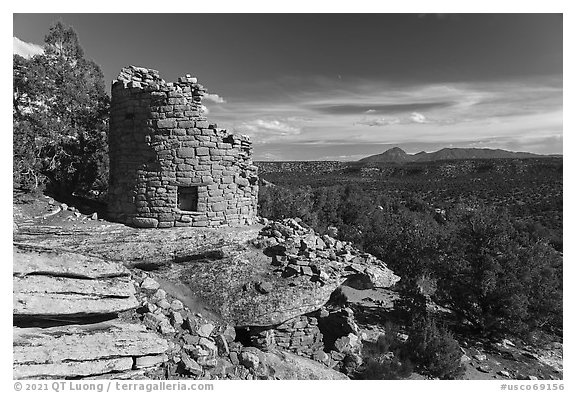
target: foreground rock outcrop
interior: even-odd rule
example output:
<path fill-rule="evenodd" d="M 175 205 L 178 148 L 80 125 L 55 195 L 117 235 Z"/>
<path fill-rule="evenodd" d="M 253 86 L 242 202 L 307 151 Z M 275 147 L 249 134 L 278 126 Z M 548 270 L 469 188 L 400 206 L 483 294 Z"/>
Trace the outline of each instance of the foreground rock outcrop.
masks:
<path fill-rule="evenodd" d="M 202 299 L 225 320 L 237 327 L 277 325 L 296 317 L 318 310 L 328 302 L 333 292 L 345 282 L 359 282 L 366 287 L 390 287 L 400 279 L 385 264 L 369 254 L 360 253 L 348 243 L 339 241 L 327 236 L 317 236 L 312 229 L 303 227 L 295 220 L 285 220 L 285 222 L 273 222 L 262 229 L 259 235 L 243 248 L 216 260 L 191 260 L 185 263 L 174 264 L 168 269 L 162 270 L 162 276 L 183 282 L 195 297 Z"/>
<path fill-rule="evenodd" d="M 327 235 L 320 236 L 297 220 L 287 220 L 240 228 L 174 228 L 164 231 L 130 228 L 123 225 L 88 221 L 85 230 L 72 225 L 59 226 L 56 219 L 63 211 L 45 219 L 56 225 L 30 225 L 30 221 L 16 223 L 14 241 L 14 378 L 182 378 L 205 379 L 346 379 L 346 374 L 360 363 L 361 340 L 352 311 L 336 303 L 326 308 L 337 289 L 344 283 L 360 288 L 392 287 L 399 279 L 381 261 Z M 40 354 L 35 359 L 31 354 L 34 349 Z"/>
<path fill-rule="evenodd" d="M 13 313 L 15 325 L 13 332 L 13 378 L 51 378 L 80 377 L 124 372 L 158 365 L 167 359 L 165 353 L 168 348 L 168 342 L 157 334 L 148 332 L 143 324 L 129 322 L 118 319 L 118 314 L 134 309 L 140 305 L 135 296 L 136 291 L 128 269 L 122 265 L 74 253 L 21 245 L 16 245 L 13 251 Z M 93 320 L 106 320 L 99 323 Z"/>
<path fill-rule="evenodd" d="M 14 248 L 13 255 L 14 259 L 13 282 L 13 314 L 15 318 L 72 317 L 119 313 L 137 307 L 138 303 L 134 296 L 135 290 L 129 278 L 130 273 L 125 267 L 117 263 L 111 263 L 92 257 L 66 252 L 20 246 Z"/>
<path fill-rule="evenodd" d="M 325 365 L 290 352 L 292 348 L 268 347 L 263 349 L 257 348 L 246 342 L 242 330 L 212 313 L 198 312 L 199 306 L 182 297 L 182 293 L 177 286 L 171 285 L 166 281 L 157 278 L 156 274 L 142 272 L 136 275 L 135 279 L 140 288 L 137 295 L 142 305 L 138 310 L 139 317 L 148 328 L 164 337 L 172 343 L 168 355 L 168 361 L 164 367 L 169 378 L 220 379 L 348 379 L 345 375 Z"/>
<path fill-rule="evenodd" d="M 69 325 L 46 328 L 14 328 L 13 335 L 14 372 L 12 376 L 16 379 L 29 378 L 85 376 L 132 370 L 140 365 L 154 365 L 166 360 L 164 353 L 168 348 L 167 341 L 155 334 L 147 331 L 143 325 L 113 321 L 94 324 L 80 325 Z"/>

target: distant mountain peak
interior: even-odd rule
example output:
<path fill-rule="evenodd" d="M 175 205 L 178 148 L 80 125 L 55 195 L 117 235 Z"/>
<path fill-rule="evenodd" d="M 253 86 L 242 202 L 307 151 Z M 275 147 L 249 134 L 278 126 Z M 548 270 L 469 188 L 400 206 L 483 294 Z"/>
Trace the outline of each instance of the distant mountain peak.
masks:
<path fill-rule="evenodd" d="M 541 155 L 523 152 L 513 152 L 500 149 L 478 148 L 443 148 L 435 152 L 427 153 L 423 151 L 416 154 L 409 154 L 398 147 L 394 147 L 382 153 L 363 158 L 359 162 L 394 162 L 398 163 L 403 162 L 421 162 L 442 160 L 465 159 L 488 159 L 511 158 L 525 158 L 544 157 Z"/>
<path fill-rule="evenodd" d="M 394 147 L 380 154 L 362 159 L 359 161 L 368 161 L 389 162 L 403 162 L 412 161 L 411 156 L 406 153 L 405 151 L 398 147 Z M 378 158 L 374 160 L 367 160 L 371 158 Z"/>

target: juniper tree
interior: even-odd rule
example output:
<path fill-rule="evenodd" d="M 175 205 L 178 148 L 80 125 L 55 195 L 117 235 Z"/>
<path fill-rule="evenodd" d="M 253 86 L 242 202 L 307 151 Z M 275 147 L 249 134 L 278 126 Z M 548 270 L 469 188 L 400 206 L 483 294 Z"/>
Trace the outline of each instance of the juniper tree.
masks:
<path fill-rule="evenodd" d="M 105 188 L 107 172 L 107 149 L 106 132 L 109 109 L 109 99 L 106 94 L 103 73 L 97 64 L 85 58 L 76 33 L 72 28 L 57 21 L 45 37 L 44 52 L 29 59 L 14 54 L 13 83 L 13 149 L 13 178 L 15 187 L 27 190 L 37 190 L 49 185 L 57 192 L 67 194 L 74 193 L 86 193 L 91 190 Z"/>

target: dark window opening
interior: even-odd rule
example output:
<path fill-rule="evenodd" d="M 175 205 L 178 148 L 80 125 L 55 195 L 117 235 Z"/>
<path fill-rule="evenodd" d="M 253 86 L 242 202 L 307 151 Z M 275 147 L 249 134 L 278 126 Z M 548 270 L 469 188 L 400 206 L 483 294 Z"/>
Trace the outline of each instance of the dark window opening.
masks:
<path fill-rule="evenodd" d="M 135 116 L 135 114 L 133 113 L 126 113 L 125 115 L 125 119 L 129 120 L 133 120 Z"/>
<path fill-rule="evenodd" d="M 189 187 L 178 187 L 178 209 L 185 211 L 198 211 L 198 186 L 191 186 Z"/>
<path fill-rule="evenodd" d="M 165 96 L 152 96 L 151 105 L 154 106 L 165 106 L 169 103 L 168 102 Z"/>

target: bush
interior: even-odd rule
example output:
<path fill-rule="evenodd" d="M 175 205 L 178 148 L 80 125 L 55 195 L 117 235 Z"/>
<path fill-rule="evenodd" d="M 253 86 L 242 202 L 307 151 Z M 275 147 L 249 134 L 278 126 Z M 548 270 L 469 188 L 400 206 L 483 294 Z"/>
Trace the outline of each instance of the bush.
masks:
<path fill-rule="evenodd" d="M 388 357 L 385 355 L 380 354 L 375 357 L 366 358 L 362 372 L 357 375 L 355 379 L 372 380 L 392 380 L 401 379 L 409 377 L 413 370 L 413 366 L 408 358 L 402 361 L 395 357 Z"/>
<path fill-rule="evenodd" d="M 393 380 L 409 377 L 413 370 L 413 365 L 409 358 L 401 356 L 404 343 L 399 339 L 398 335 L 399 331 L 398 326 L 388 321 L 385 325 L 385 333 L 379 336 L 376 343 L 372 345 L 364 344 L 364 362 L 362 367 L 356 376 L 357 379 L 374 380 Z"/>
<path fill-rule="evenodd" d="M 376 347 L 379 353 L 397 352 L 402 346 L 403 342 L 399 338 L 399 327 L 395 324 L 389 321 L 387 321 L 384 326 L 385 333 L 379 336 L 376 343 Z"/>
<path fill-rule="evenodd" d="M 451 333 L 442 326 L 438 327 L 433 318 L 426 316 L 421 316 L 416 319 L 410 328 L 409 335 L 405 348 L 406 356 L 413 361 L 416 366 L 417 371 L 432 377 L 437 377 L 441 379 L 455 379 L 464 373 L 464 368 L 461 366 L 460 361 L 462 354 L 460 347 L 456 340 L 452 337 Z"/>
<path fill-rule="evenodd" d="M 448 250 L 447 257 L 435 268 L 435 274 L 439 279 L 438 290 L 451 307 L 475 325 L 482 334 L 489 335 L 499 335 L 503 333 L 511 333 L 517 335 L 527 335 L 531 330 L 543 328 L 554 329 L 561 329 L 562 301 L 562 260 L 556 251 L 548 244 L 542 241 L 536 241 L 515 229 L 512 220 L 505 211 L 500 209 L 485 207 L 466 212 L 456 219 L 452 246 Z"/>

